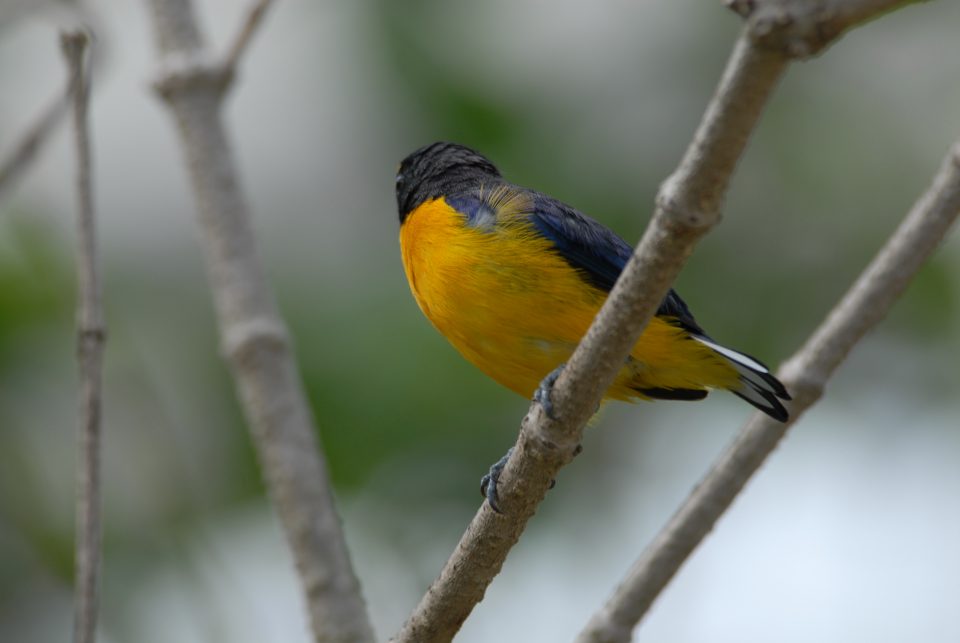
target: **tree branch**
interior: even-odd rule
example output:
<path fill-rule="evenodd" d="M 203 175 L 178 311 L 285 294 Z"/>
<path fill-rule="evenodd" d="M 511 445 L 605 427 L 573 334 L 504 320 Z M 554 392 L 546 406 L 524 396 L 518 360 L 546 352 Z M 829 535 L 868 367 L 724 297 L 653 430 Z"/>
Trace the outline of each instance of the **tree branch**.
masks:
<path fill-rule="evenodd" d="M 224 65 L 231 70 L 236 68 L 241 57 L 247 49 L 255 33 L 259 27 L 265 15 L 273 0 L 258 0 L 248 12 L 243 24 L 229 48 L 224 60 Z"/>
<path fill-rule="evenodd" d="M 500 479 L 499 489 L 505 514 L 497 514 L 484 505 L 474 518 L 449 560 L 395 640 L 399 642 L 449 642 L 484 593 L 561 467 L 573 459 L 585 424 L 595 411 L 603 393 L 609 388 L 625 357 L 656 310 L 696 242 L 719 220 L 719 206 L 736 162 L 757 119 L 786 62 L 781 55 L 761 50 L 743 36 L 737 43 L 716 94 L 679 168 L 662 186 L 654 215 L 639 245 L 600 312 L 553 388 L 554 421 L 535 403 L 522 422 L 519 439 Z"/>
<path fill-rule="evenodd" d="M 285 326 L 279 314 L 256 251 L 250 216 L 219 108 L 233 71 L 206 53 L 189 0 L 150 0 L 161 60 L 161 72 L 154 86 L 176 119 L 196 199 L 208 271 L 214 297 L 225 358 L 231 369 L 271 494 L 284 527 L 305 592 L 315 640 L 332 643 L 372 643 L 373 632 L 349 558 L 314 425 Z M 250 18 L 247 23 L 251 32 L 258 21 Z M 236 42 L 248 42 L 250 33 Z"/>
<path fill-rule="evenodd" d="M 797 48 L 778 46 L 773 34 L 785 33 L 784 24 L 792 25 L 791 38 L 802 36 L 804 27 L 827 35 L 830 15 L 817 20 L 800 20 L 808 1 L 777 2 L 794 11 L 774 21 L 766 39 L 761 38 L 769 21 L 758 19 L 748 25 L 738 40 L 716 92 L 677 170 L 662 184 L 654 214 L 638 246 L 596 318 L 553 387 L 554 420 L 535 403 L 522 421 L 519 438 L 500 478 L 499 493 L 505 513 L 497 514 L 483 504 L 438 576 L 393 641 L 400 643 L 437 643 L 451 640 L 492 581 L 561 467 L 570 462 L 577 452 L 585 423 L 589 420 L 627 355 L 663 299 L 698 240 L 719 221 L 723 197 L 736 164 L 770 94 L 790 58 L 798 55 Z M 866 0 L 858 4 L 878 12 L 892 4 Z M 848 28 L 853 24 L 848 11 L 834 14 Z M 874 14 L 866 9 L 856 14 L 861 21 Z M 833 30 L 834 39 L 843 31 Z M 751 2 L 747 14 L 756 9 Z"/>
<path fill-rule="evenodd" d="M 608 602 L 591 619 L 577 639 L 577 643 L 625 643 L 630 641 L 633 629 L 696 546 L 703 540 L 745 485 L 800 416 L 821 397 L 827 381 L 858 341 L 885 316 L 923 264 L 941 242 L 960 212 L 960 144 L 959 140 L 951 149 L 930 187 L 920 198 L 880 252 L 807 342 L 780 370 L 780 378 L 794 396 L 789 423 L 781 424 L 760 413 L 756 413 L 634 565 Z"/>
<path fill-rule="evenodd" d="M 77 308 L 77 352 L 80 386 L 78 437 L 78 475 L 76 506 L 75 603 L 74 640 L 78 643 L 95 643 L 99 593 L 99 575 L 101 552 L 101 488 L 100 479 L 102 362 L 105 328 L 102 304 L 102 290 L 97 263 L 95 218 L 91 173 L 91 156 L 88 115 L 89 95 L 87 46 L 89 41 L 87 32 L 61 33 L 61 46 L 69 71 L 69 95 L 73 100 L 73 122 L 77 163 L 76 183 L 78 204 L 77 223 L 77 265 L 78 285 Z"/>
<path fill-rule="evenodd" d="M 42 108 L 35 119 L 24 131 L 23 135 L 12 148 L 9 154 L 0 161 L 0 203 L 5 198 L 7 193 L 35 159 L 56 127 L 68 112 L 73 99 L 72 78 L 68 75 L 63 90 L 54 95 Z M 64 4 L 63 8 L 75 27 L 63 27 L 65 31 L 85 30 L 91 42 L 97 31 L 97 14 L 90 12 L 85 6 Z M 100 70 L 104 49 L 104 45 L 102 40 L 94 47 L 89 47 L 84 64 L 84 72 L 85 82 L 89 84 L 90 80 Z"/>
<path fill-rule="evenodd" d="M 745 18 L 747 29 L 756 43 L 767 48 L 780 51 L 786 56 L 798 59 L 811 57 L 819 53 L 849 29 L 898 8 L 922 0 L 723 0 L 727 6 Z"/>
<path fill-rule="evenodd" d="M 56 126 L 67 113 L 73 96 L 72 85 L 73 79 L 68 77 L 65 90 L 43 107 L 35 122 L 30 125 L 23 136 L 17 143 L 6 158 L 0 161 L 0 201 L 2 201 L 7 190 L 11 189 L 16 180 L 36 157 L 39 151 L 43 146 Z"/>

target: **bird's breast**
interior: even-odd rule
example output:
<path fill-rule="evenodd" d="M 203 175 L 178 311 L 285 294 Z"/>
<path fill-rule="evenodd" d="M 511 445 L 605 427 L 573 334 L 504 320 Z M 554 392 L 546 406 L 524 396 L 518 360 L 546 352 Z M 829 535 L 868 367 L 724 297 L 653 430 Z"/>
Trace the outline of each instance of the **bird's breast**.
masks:
<path fill-rule="evenodd" d="M 406 275 L 418 305 L 431 322 L 468 359 L 497 381 L 524 395 L 530 395 L 541 378 L 570 354 L 589 324 L 605 295 L 589 285 L 554 251 L 551 242 L 539 235 L 530 223 L 517 219 L 482 227 L 467 225 L 467 217 L 440 198 L 424 203 L 406 217 L 400 231 L 401 252 Z"/>

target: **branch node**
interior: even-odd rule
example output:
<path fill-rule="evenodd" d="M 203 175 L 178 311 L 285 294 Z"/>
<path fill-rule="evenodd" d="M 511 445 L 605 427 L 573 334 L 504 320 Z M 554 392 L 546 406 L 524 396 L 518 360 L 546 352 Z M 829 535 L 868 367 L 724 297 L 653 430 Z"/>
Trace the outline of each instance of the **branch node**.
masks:
<path fill-rule="evenodd" d="M 60 42 L 63 53 L 68 59 L 81 58 L 85 55 L 86 49 L 92 38 L 88 31 L 78 30 L 60 33 Z"/>
<path fill-rule="evenodd" d="M 77 330 L 77 335 L 80 342 L 85 343 L 103 343 L 106 339 L 107 333 L 105 328 L 99 324 L 95 326 L 87 327 L 80 326 Z"/>
<path fill-rule="evenodd" d="M 794 0 L 769 0 L 759 3 L 754 0 L 725 0 L 726 5 L 745 19 L 749 36 L 756 45 L 778 52 L 790 59 L 801 60 L 816 56 L 836 40 L 840 35 L 851 27 L 881 12 L 915 0 L 856 0 L 844 3 L 821 0 L 814 2 L 798 2 Z"/>
<path fill-rule="evenodd" d="M 755 0 L 725 0 L 722 4 L 742 17 L 746 18 L 754 11 L 755 5 Z"/>
<path fill-rule="evenodd" d="M 824 49 L 839 35 L 841 28 L 835 25 L 832 13 L 826 10 L 816 13 L 798 14 L 785 7 L 772 6 L 766 11 L 760 9 L 751 16 L 748 25 L 753 41 L 760 46 L 779 51 L 788 58 L 800 60 L 812 57 Z"/>
<path fill-rule="evenodd" d="M 201 51 L 194 51 L 187 54 L 173 52 L 166 55 L 152 83 L 153 90 L 168 103 L 176 96 L 201 90 L 212 91 L 219 101 L 223 99 L 234 78 L 234 68 L 218 59 L 213 58 Z"/>
<path fill-rule="evenodd" d="M 225 358 L 232 363 L 240 363 L 245 362 L 260 349 L 266 349 L 277 351 L 285 349 L 289 344 L 290 340 L 288 332 L 282 323 L 266 317 L 259 317 L 233 324 L 224 333 L 222 343 L 222 352 Z"/>
<path fill-rule="evenodd" d="M 719 209 L 703 200 L 699 203 L 693 204 L 691 199 L 680 197 L 674 177 L 669 177 L 663 184 L 656 198 L 656 208 L 666 224 L 673 228 L 678 227 L 688 230 L 695 230 L 708 229 L 714 226 L 720 219 Z"/>

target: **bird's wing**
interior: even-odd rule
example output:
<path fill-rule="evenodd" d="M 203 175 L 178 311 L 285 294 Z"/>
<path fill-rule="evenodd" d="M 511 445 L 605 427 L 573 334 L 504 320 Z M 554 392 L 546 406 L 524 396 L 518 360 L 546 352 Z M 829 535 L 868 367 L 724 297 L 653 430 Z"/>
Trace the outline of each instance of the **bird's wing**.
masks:
<path fill-rule="evenodd" d="M 556 251 L 592 285 L 608 293 L 632 254 L 633 248 L 605 226 L 565 204 L 545 195 L 534 193 L 531 201 L 532 207 L 528 217 L 538 232 L 552 242 Z M 682 328 L 699 335 L 705 335 L 685 303 L 672 288 L 657 309 L 657 315 L 675 319 Z"/>
<path fill-rule="evenodd" d="M 553 198 L 532 190 L 500 182 L 445 197 L 448 203 L 466 217 L 466 224 L 485 230 L 492 230 L 499 223 L 524 219 L 530 222 L 537 233 L 551 242 L 556 252 L 592 286 L 605 292 L 609 292 L 632 254 L 633 248 L 608 228 L 573 208 Z M 692 333 L 706 337 L 685 303 L 672 288 L 657 309 L 657 315 L 675 320 L 679 326 Z"/>

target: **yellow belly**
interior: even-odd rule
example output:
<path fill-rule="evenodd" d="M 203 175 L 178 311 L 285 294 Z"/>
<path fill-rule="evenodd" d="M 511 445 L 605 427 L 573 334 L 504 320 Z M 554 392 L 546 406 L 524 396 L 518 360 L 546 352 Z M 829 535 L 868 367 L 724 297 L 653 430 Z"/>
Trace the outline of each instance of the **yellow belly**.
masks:
<path fill-rule="evenodd" d="M 423 204 L 406 217 L 399 235 L 405 271 L 416 301 L 433 325 L 473 364 L 502 385 L 529 398 L 541 380 L 560 363 L 568 359 L 607 295 L 583 280 L 528 223 L 519 221 L 490 231 L 465 225 L 464 218 L 441 198 Z M 662 319 L 653 318 L 606 397 L 618 399 L 641 397 L 636 388 L 726 388 L 737 383 L 736 371 L 706 347 L 688 338 L 686 332 Z"/>

